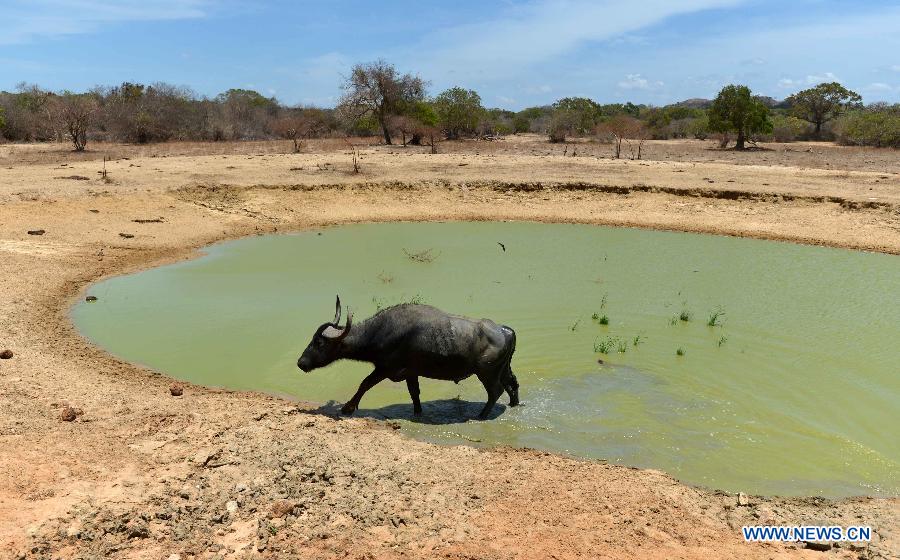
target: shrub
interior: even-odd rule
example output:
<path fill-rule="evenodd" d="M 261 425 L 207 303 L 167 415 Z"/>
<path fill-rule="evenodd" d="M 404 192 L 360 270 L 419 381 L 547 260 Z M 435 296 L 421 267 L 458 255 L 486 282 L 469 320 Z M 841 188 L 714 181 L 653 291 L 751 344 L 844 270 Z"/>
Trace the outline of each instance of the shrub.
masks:
<path fill-rule="evenodd" d="M 838 142 L 845 145 L 867 146 L 900 148 L 900 105 L 879 105 L 860 111 L 854 111 L 843 116 L 836 124 L 836 130 Z"/>
<path fill-rule="evenodd" d="M 772 137 L 775 142 L 792 142 L 800 138 L 804 137 L 810 133 L 810 125 L 803 120 L 792 116 L 777 115 L 773 119 L 773 128 Z"/>

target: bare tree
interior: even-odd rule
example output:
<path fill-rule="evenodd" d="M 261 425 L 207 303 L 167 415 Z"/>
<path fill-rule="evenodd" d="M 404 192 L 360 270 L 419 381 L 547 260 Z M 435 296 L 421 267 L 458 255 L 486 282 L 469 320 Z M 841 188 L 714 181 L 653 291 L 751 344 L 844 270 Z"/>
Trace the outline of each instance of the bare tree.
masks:
<path fill-rule="evenodd" d="M 304 120 L 300 117 L 295 115 L 286 115 L 279 118 L 273 123 L 272 128 L 274 133 L 283 138 L 293 141 L 293 153 L 300 153 L 300 140 L 303 135 Z"/>
<path fill-rule="evenodd" d="M 648 135 L 646 127 L 641 121 L 633 117 L 622 114 L 618 115 L 607 121 L 602 123 L 596 127 L 595 131 L 601 141 L 610 141 L 613 145 L 614 158 L 619 159 L 621 156 L 623 141 L 631 145 L 628 139 L 634 139 L 639 140 L 637 147 L 637 153 L 632 146 L 632 159 L 640 159 L 641 155 L 642 146 Z"/>
<path fill-rule="evenodd" d="M 395 67 L 383 60 L 367 64 L 356 64 L 342 87 L 346 91 L 340 102 L 340 108 L 354 120 L 369 116 L 374 117 L 381 128 L 386 144 L 392 144 L 389 122 L 389 116 L 403 114 L 410 106 L 425 98 L 425 83 L 420 77 L 409 74 L 400 75 Z"/>
<path fill-rule="evenodd" d="M 97 101 L 93 95 L 65 93 L 61 96 L 60 117 L 67 134 L 72 142 L 76 151 L 83 151 L 87 143 L 87 134 L 98 107 Z"/>

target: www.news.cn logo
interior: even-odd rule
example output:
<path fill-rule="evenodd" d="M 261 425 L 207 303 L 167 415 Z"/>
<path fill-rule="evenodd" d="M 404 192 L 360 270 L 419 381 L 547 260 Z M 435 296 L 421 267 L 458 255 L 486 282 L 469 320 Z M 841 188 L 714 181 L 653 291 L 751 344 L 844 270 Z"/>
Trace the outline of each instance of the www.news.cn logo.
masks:
<path fill-rule="evenodd" d="M 819 542 L 832 541 L 866 542 L 871 540 L 871 528 L 867 526 L 850 526 L 846 528 L 839 526 L 744 526 L 742 530 L 745 541 L 758 542 L 771 542 L 775 541 L 782 542 L 819 541 Z"/>

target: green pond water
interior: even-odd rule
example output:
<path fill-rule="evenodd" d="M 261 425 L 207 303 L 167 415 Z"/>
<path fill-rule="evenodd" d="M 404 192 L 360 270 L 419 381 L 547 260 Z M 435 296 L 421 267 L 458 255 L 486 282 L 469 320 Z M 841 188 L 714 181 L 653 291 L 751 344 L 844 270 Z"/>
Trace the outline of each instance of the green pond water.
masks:
<path fill-rule="evenodd" d="M 486 396 L 476 377 L 459 383 L 421 380 L 424 417 L 415 419 L 405 384 L 385 381 L 367 394 L 357 415 L 399 419 L 405 432 L 437 442 L 525 446 L 663 470 L 687 482 L 730 491 L 792 495 L 898 495 L 900 485 L 900 257 L 729 237 L 586 226 L 524 223 L 395 223 L 357 225 L 294 234 L 248 238 L 211 246 L 201 258 L 104 281 L 89 288 L 99 301 L 75 305 L 72 317 L 82 333 L 114 354 L 184 380 L 216 386 L 266 391 L 321 403 L 330 411 L 349 398 L 370 369 L 367 364 L 344 362 L 304 375 L 295 364 L 317 326 L 332 319 L 336 292 L 358 321 L 389 304 L 415 299 L 461 315 L 490 318 L 516 329 L 518 342 L 512 366 L 521 384 L 522 407 L 497 406 L 493 420 L 473 421 Z M 707 326 L 710 312 L 724 310 L 722 325 Z M 417 262 L 406 255 L 431 250 L 432 262 Z M 608 355 L 594 349 L 613 338 Z M 691 321 L 679 320 L 682 310 L 691 313 Z M 608 316 L 608 326 L 591 318 Z"/>

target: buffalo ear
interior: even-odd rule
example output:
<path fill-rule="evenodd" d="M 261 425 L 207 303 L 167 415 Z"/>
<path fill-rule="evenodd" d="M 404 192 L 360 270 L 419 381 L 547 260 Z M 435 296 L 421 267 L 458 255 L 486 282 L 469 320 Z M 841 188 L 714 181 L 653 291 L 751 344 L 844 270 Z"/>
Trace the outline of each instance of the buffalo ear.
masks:
<path fill-rule="evenodd" d="M 338 294 L 336 297 L 336 306 L 335 315 L 334 319 L 332 323 L 335 325 L 339 325 L 341 317 L 342 312 L 340 299 Z"/>

